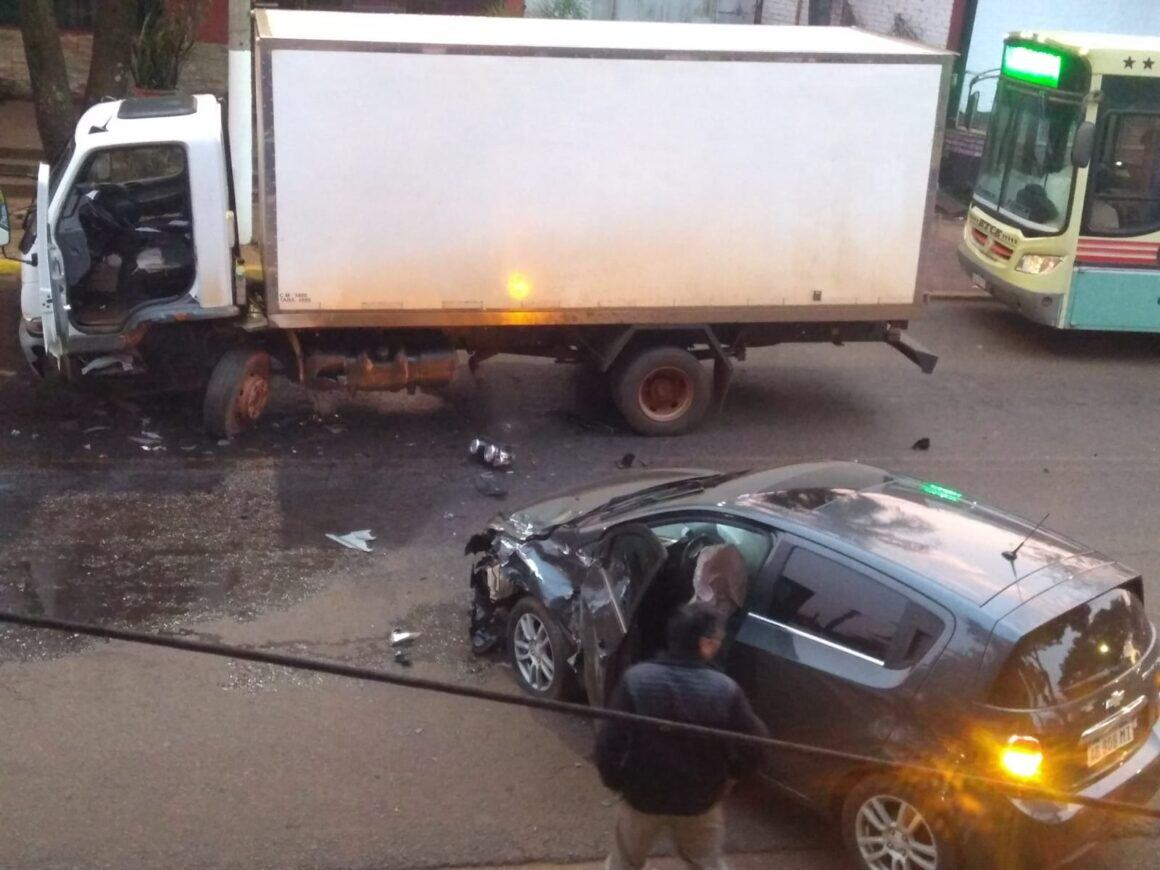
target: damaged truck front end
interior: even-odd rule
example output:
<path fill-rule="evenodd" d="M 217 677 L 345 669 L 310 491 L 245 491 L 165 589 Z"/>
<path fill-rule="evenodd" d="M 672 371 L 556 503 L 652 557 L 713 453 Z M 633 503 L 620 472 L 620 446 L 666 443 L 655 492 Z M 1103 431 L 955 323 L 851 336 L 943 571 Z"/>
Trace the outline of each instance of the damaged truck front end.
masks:
<path fill-rule="evenodd" d="M 495 649 L 504 641 L 508 617 L 514 605 L 522 598 L 529 595 L 543 604 L 566 634 L 569 664 L 574 665 L 579 649 L 579 592 L 581 578 L 576 569 L 586 563 L 579 550 L 579 536 L 572 527 L 563 527 L 532 536 L 501 517 L 493 521 L 483 533 L 472 536 L 465 551 L 474 557 L 470 580 L 473 593 L 470 630 L 473 653 L 482 655 Z"/>

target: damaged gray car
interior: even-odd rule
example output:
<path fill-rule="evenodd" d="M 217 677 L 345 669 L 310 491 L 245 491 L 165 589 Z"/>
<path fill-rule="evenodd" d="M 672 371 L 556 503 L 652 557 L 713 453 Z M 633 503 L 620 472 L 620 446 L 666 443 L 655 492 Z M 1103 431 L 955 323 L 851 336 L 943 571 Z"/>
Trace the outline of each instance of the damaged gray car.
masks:
<path fill-rule="evenodd" d="M 661 651 L 668 617 L 693 598 L 720 609 L 727 635 L 717 663 L 741 685 L 775 738 L 863 756 L 1045 785 L 1090 796 L 1147 803 L 1160 785 L 1160 672 L 1155 631 L 1143 611 L 1144 581 L 1138 573 L 1077 542 L 971 499 L 953 489 L 854 463 L 814 463 L 748 473 L 656 469 L 573 490 L 495 520 L 466 547 L 473 558 L 471 640 L 476 653 L 505 649 L 522 690 L 549 699 L 584 693 L 592 705 L 602 705 L 626 667 Z M 1020 859 L 1048 865 L 1077 856 L 1109 829 L 1100 811 L 905 776 L 867 764 L 821 756 L 770 751 L 761 773 L 769 782 L 836 818 L 851 856 L 867 870 L 1005 865 Z"/>

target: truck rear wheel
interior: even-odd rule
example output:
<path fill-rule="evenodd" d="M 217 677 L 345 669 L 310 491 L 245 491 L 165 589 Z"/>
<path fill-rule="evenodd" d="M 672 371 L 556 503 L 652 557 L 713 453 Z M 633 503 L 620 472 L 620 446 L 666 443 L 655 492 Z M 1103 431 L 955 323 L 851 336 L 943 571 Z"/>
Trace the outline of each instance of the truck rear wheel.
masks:
<path fill-rule="evenodd" d="M 217 437 L 232 437 L 255 424 L 265 410 L 269 397 L 271 370 L 270 358 L 267 352 L 243 348 L 234 348 L 226 352 L 215 365 L 206 390 L 203 411 L 204 424 L 208 432 Z"/>
<path fill-rule="evenodd" d="M 712 382 L 709 372 L 692 354 L 681 348 L 670 346 L 646 348 L 624 360 L 612 373 L 612 398 L 631 428 L 642 435 L 676 435 L 685 433 L 697 427 L 710 407 Z"/>

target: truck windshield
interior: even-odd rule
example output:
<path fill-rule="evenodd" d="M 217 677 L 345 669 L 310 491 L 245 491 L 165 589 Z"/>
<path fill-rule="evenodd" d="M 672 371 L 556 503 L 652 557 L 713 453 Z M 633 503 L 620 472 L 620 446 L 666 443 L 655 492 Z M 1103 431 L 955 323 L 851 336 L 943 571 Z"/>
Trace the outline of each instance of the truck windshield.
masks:
<path fill-rule="evenodd" d="M 986 209 L 1033 232 L 1049 234 L 1061 232 L 1067 220 L 1074 174 L 1070 157 L 1073 139 L 1080 120 L 1081 101 L 1079 97 L 1041 88 L 1031 88 L 1004 81 L 999 88 L 974 195 L 975 201 Z"/>

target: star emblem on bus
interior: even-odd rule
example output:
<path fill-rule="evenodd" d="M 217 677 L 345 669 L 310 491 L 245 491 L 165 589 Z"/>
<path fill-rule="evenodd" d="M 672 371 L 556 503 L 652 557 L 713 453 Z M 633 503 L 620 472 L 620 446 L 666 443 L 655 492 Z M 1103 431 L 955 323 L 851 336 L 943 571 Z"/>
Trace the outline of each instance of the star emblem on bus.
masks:
<path fill-rule="evenodd" d="M 1135 60 L 1130 56 L 1123 61 L 1125 68 L 1129 69 L 1133 68 L 1135 64 Z"/>
<path fill-rule="evenodd" d="M 1142 62 L 1142 65 L 1145 70 L 1151 70 L 1154 64 L 1153 59 L 1149 57 Z"/>

